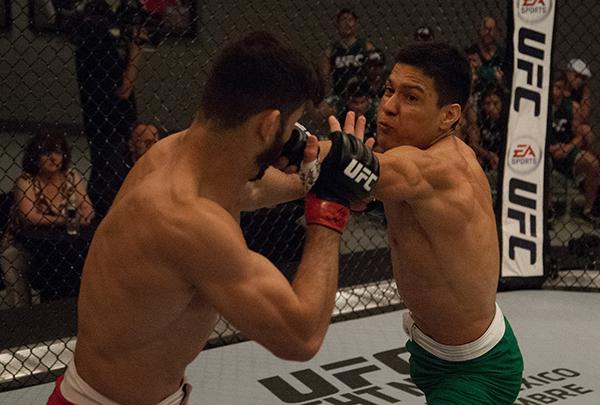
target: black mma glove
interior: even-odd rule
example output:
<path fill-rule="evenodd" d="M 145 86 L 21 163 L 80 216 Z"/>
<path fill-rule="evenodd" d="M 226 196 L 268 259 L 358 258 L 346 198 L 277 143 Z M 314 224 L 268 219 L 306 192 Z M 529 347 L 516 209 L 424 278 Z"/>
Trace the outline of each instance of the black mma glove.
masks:
<path fill-rule="evenodd" d="M 329 138 L 332 143 L 331 150 L 321 164 L 321 172 L 315 184 L 310 191 L 323 200 L 333 201 L 345 206 L 349 206 L 350 202 L 362 200 L 370 195 L 379 178 L 379 163 L 377 158 L 369 147 L 365 145 L 362 141 L 351 135 L 347 135 L 339 131 L 330 133 Z"/>
<path fill-rule="evenodd" d="M 284 144 L 281 155 L 288 159 L 288 166 L 294 165 L 299 169 L 304 157 L 304 151 L 309 134 L 305 127 L 296 122 L 289 140 Z"/>

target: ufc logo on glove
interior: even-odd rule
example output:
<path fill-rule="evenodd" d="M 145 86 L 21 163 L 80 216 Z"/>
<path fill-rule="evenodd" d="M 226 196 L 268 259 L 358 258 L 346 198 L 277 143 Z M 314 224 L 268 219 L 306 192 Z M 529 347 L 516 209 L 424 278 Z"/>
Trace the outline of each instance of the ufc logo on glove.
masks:
<path fill-rule="evenodd" d="M 366 191 L 370 192 L 372 188 L 370 183 L 378 181 L 378 176 L 375 174 L 367 167 L 353 158 L 351 162 L 347 165 L 344 171 L 344 174 L 358 184 L 364 181 L 363 187 Z"/>

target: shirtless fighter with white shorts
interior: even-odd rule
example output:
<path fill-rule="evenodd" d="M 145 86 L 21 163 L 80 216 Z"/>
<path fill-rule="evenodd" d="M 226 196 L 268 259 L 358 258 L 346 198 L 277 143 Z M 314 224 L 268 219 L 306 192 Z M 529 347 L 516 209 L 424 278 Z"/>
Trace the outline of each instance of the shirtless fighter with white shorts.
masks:
<path fill-rule="evenodd" d="M 305 104 L 319 94 L 319 79 L 306 60 L 265 32 L 253 33 L 224 48 L 213 67 L 203 91 L 199 113 L 189 129 L 159 141 L 135 165 L 125 181 L 111 209 L 95 233 L 85 264 L 78 306 L 78 335 L 74 358 L 63 377 L 59 378 L 48 404 L 89 404 L 160 405 L 186 403 L 191 388 L 185 378 L 185 367 L 201 352 L 215 325 L 219 313 L 243 333 L 281 358 L 300 361 L 310 359 L 319 349 L 329 325 L 337 287 L 340 236 L 348 216 L 350 202 L 363 199 L 369 194 L 369 188 L 344 176 L 344 168 L 357 160 L 375 175 L 369 185 L 376 185 L 378 166 L 371 150 L 356 138 L 337 132 L 330 152 L 323 162 L 328 174 L 321 174 L 305 201 L 306 233 L 304 251 L 296 276 L 291 284 L 268 259 L 248 249 L 239 225 L 240 212 L 300 198 L 306 193 L 297 175 L 287 175 L 268 166 L 280 161 L 282 150 L 298 150 L 286 147 L 296 121 L 301 117 Z M 311 135 L 299 152 L 309 164 L 317 157 L 317 139 Z M 297 162 L 295 156 L 284 155 L 289 161 Z"/>

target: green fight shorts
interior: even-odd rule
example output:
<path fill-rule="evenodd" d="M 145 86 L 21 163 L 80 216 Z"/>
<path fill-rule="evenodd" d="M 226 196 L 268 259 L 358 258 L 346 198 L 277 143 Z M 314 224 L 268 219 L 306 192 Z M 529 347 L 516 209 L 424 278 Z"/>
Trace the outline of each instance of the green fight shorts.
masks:
<path fill-rule="evenodd" d="M 523 367 L 523 359 L 516 338 L 508 321 L 504 317 L 505 327 L 505 332 L 502 338 L 491 350 L 477 358 L 465 361 L 454 362 L 441 359 L 433 355 L 412 340 L 407 341 L 406 347 L 410 355 L 410 373 L 412 380 L 425 394 L 428 405 L 458 404 L 463 405 L 482 405 L 486 404 L 495 405 L 513 404 L 519 393 L 522 381 Z"/>

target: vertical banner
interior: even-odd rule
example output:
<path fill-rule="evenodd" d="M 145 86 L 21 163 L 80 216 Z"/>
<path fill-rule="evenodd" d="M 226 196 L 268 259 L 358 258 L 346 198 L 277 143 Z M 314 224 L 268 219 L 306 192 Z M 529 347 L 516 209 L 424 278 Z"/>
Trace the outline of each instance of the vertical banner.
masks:
<path fill-rule="evenodd" d="M 550 79 L 553 30 L 555 10 L 554 0 L 512 0 L 512 16 L 514 29 L 512 39 L 512 82 L 511 97 L 502 181 L 501 237 L 502 241 L 501 278 L 508 278 L 515 282 L 513 288 L 523 287 L 528 288 L 527 279 L 534 278 L 538 280 L 544 276 L 544 211 L 545 149 L 549 118 Z"/>

